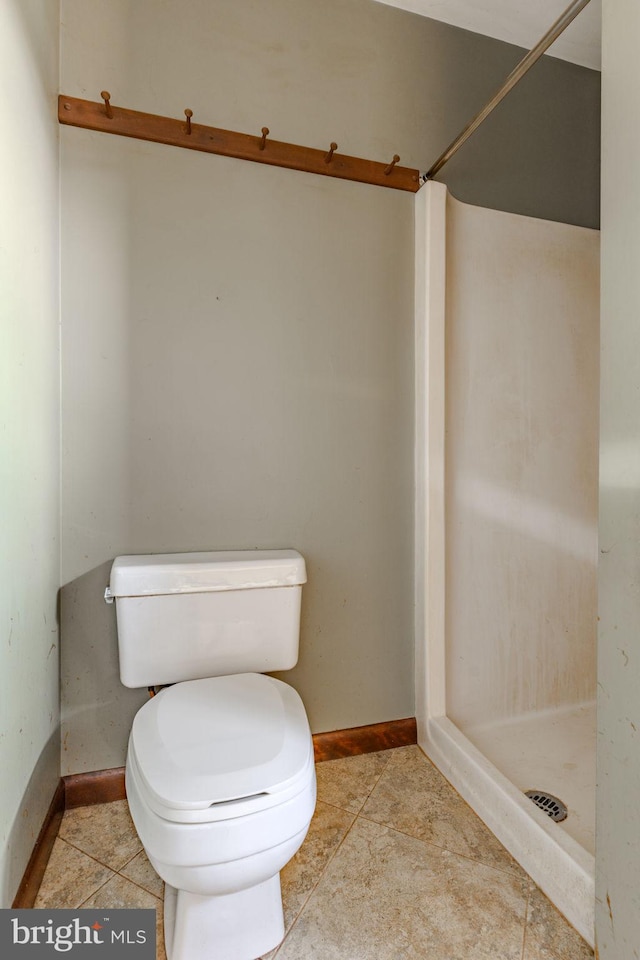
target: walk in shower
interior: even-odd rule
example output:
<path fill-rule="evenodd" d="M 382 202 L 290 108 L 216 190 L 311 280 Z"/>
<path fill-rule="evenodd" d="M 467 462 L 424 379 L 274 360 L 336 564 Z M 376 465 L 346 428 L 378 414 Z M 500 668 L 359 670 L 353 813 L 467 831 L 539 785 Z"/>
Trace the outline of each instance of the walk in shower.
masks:
<path fill-rule="evenodd" d="M 599 378 L 599 233 L 594 230 L 469 206 L 450 197 L 442 184 L 429 181 L 416 197 L 416 670 L 418 737 L 420 746 L 575 927 L 593 945 L 594 884 L 597 494 Z M 557 824 L 524 794 L 528 789 L 550 793 L 567 805 L 568 818 Z"/>

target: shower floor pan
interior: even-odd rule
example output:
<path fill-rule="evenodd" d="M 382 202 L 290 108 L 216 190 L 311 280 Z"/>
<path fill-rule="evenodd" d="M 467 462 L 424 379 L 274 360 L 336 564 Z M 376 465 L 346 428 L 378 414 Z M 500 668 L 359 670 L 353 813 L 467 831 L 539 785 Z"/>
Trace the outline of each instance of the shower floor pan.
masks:
<path fill-rule="evenodd" d="M 560 826 L 587 851 L 593 855 L 595 850 L 596 721 L 595 701 L 575 706 L 546 711 L 492 725 L 469 727 L 463 731 L 471 742 L 520 790 L 541 789 L 559 797 L 568 808 L 568 817 Z"/>

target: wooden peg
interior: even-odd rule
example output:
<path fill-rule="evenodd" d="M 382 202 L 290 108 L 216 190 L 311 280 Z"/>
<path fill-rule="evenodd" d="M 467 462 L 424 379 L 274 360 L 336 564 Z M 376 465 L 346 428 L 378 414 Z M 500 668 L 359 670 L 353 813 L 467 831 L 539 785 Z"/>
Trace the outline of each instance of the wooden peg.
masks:
<path fill-rule="evenodd" d="M 267 135 L 270 133 L 269 128 L 263 127 L 261 131 L 262 135 L 261 139 L 259 143 L 259 148 L 261 151 L 265 149 Z"/>
<path fill-rule="evenodd" d="M 389 175 L 393 172 L 394 166 L 400 161 L 400 155 L 394 154 L 392 161 L 385 169 L 384 172 L 385 175 Z"/>
<path fill-rule="evenodd" d="M 191 135 L 191 118 L 193 115 L 193 111 L 187 108 L 184 112 L 186 119 L 186 126 L 185 131 L 187 135 Z"/>
<path fill-rule="evenodd" d="M 114 118 L 110 104 L 110 93 L 106 90 L 101 92 L 101 96 L 105 103 L 105 110 L 106 116 L 110 119 Z"/>
<path fill-rule="evenodd" d="M 336 142 L 331 142 L 330 147 L 330 151 L 326 155 L 324 159 L 327 164 L 331 162 L 334 153 L 338 146 Z"/>

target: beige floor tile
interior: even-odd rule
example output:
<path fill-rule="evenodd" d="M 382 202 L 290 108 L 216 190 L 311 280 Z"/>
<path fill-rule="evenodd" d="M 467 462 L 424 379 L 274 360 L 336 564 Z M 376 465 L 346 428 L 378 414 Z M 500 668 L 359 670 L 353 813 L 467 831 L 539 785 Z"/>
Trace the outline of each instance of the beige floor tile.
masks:
<path fill-rule="evenodd" d="M 65 812 L 59 832 L 59 836 L 112 869 L 117 871 L 139 853 L 142 848 L 131 819 L 126 801 L 122 800 L 104 804 L 75 808 Z"/>
<path fill-rule="evenodd" d="M 156 954 L 157 960 L 166 960 L 163 931 L 163 905 L 162 901 L 126 878 L 121 876 L 115 876 L 82 904 L 82 908 L 115 909 L 147 908 L 156 910 Z"/>
<path fill-rule="evenodd" d="M 159 914 L 156 929 L 156 960 L 167 960 L 167 956 L 164 941 L 164 932 L 162 918 Z"/>
<path fill-rule="evenodd" d="M 521 960 L 528 887 L 519 878 L 461 857 L 378 824 L 358 819 L 324 874 L 322 880 L 278 952 L 277 960 L 423 960 Z"/>
<path fill-rule="evenodd" d="M 570 925 L 542 892 L 532 884 L 532 890 L 529 901 L 525 938 L 524 960 L 592 960 L 594 953 L 590 947 Z"/>
<path fill-rule="evenodd" d="M 358 814 L 386 767 L 393 751 L 382 751 L 341 759 L 321 762 L 316 765 L 316 771 L 318 790 L 318 799 Z"/>
<path fill-rule="evenodd" d="M 156 897 L 162 899 L 163 895 L 164 885 L 163 881 L 154 870 L 149 861 L 144 850 L 139 853 L 121 869 L 119 873 L 145 889 Z"/>
<path fill-rule="evenodd" d="M 354 820 L 354 815 L 318 800 L 308 834 L 302 846 L 296 855 L 284 868 L 281 873 L 281 879 L 285 924 L 285 930 L 289 929 L 316 885 L 319 881 L 328 863 L 347 833 Z"/>
<path fill-rule="evenodd" d="M 416 745 L 393 750 L 390 761 L 362 810 L 362 816 L 394 828 L 409 835 L 522 877 L 524 871 Z"/>
<path fill-rule="evenodd" d="M 319 881 L 328 863 L 344 838 L 355 819 L 355 815 L 319 801 L 306 838 L 298 853 L 281 871 L 281 884 L 284 914 L 285 932 L 289 930 Z M 278 947 L 263 956 L 260 960 L 270 960 L 277 955 Z"/>
<path fill-rule="evenodd" d="M 156 897 L 136 884 L 124 877 L 117 875 L 112 878 L 82 904 L 83 907 L 106 909 L 110 907 L 114 909 L 123 908 L 151 908 L 156 909 L 161 906 L 161 901 Z"/>
<path fill-rule="evenodd" d="M 94 893 L 115 874 L 111 870 L 57 837 L 34 906 L 38 908 L 60 909 L 76 909 L 90 895 Z"/>

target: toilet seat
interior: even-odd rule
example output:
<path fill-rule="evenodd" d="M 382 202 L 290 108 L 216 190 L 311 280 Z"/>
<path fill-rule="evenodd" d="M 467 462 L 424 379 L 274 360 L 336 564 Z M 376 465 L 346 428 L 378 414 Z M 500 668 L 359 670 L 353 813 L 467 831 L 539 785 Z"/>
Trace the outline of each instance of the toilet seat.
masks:
<path fill-rule="evenodd" d="M 313 774 L 313 745 L 304 707 L 296 691 L 283 682 L 262 674 L 242 674 L 186 681 L 166 688 L 137 711 L 131 732 L 128 761 L 150 808 L 165 820 L 186 823 L 201 823 L 240 817 L 282 803 L 304 790 Z"/>

